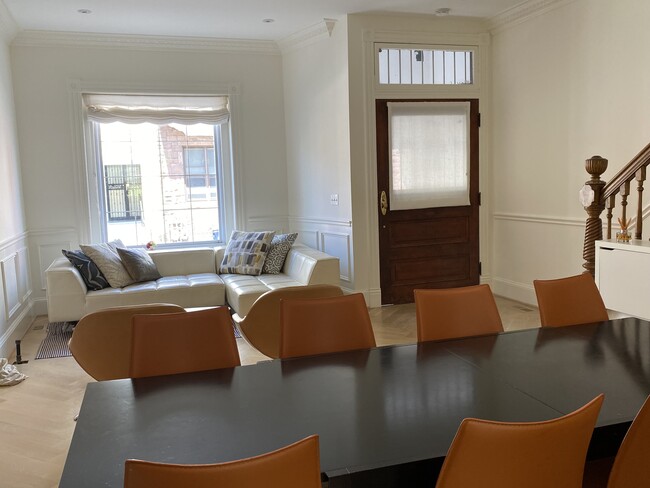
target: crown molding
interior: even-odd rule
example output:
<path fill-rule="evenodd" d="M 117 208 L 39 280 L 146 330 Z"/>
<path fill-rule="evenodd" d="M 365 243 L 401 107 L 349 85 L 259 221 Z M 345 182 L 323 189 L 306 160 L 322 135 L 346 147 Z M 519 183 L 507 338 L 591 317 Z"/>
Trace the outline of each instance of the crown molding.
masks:
<path fill-rule="evenodd" d="M 487 24 L 488 30 L 493 33 L 497 33 L 550 11 L 574 2 L 576 0 L 528 0 L 487 19 Z"/>
<path fill-rule="evenodd" d="M 277 44 L 283 54 L 297 50 L 323 39 L 331 37 L 334 28 L 338 20 L 325 18 L 320 22 L 297 32 L 278 41 Z"/>
<path fill-rule="evenodd" d="M 11 45 L 25 47 L 49 47 L 94 48 L 163 51 L 204 51 L 226 53 L 237 53 L 242 52 L 266 55 L 280 55 L 276 42 L 255 40 L 182 37 L 162 36 L 145 36 L 110 34 L 78 33 L 30 30 L 20 32 L 14 39 Z"/>
<path fill-rule="evenodd" d="M 15 20 L 10 12 L 6 6 L 3 0 L 0 0 L 0 38 L 8 43 L 16 36 L 19 31 L 19 28 Z"/>

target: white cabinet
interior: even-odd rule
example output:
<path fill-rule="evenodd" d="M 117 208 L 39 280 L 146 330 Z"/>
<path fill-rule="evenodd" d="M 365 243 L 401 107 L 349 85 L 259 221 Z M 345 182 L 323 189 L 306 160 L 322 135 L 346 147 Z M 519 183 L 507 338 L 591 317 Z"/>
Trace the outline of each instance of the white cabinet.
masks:
<path fill-rule="evenodd" d="M 629 243 L 619 243 L 612 239 L 596 241 L 595 280 L 607 308 L 625 314 L 650 320 L 650 241 L 634 240 Z"/>

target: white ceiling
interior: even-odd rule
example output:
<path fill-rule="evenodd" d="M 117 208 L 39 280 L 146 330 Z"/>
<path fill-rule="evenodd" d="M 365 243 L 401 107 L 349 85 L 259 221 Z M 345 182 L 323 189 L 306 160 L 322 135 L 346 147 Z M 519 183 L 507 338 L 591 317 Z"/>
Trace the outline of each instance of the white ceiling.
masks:
<path fill-rule="evenodd" d="M 447 7 L 451 9 L 450 15 L 489 18 L 519 4 L 523 0 L 0 0 L 4 2 L 20 29 L 89 33 L 221 38 L 269 40 L 277 41 L 320 22 L 325 18 L 337 18 L 346 14 L 365 12 L 394 12 L 416 14 L 434 14 L 437 9 Z M 79 9 L 92 10 L 90 14 L 77 13 Z M 267 18 L 275 19 L 274 23 L 262 23 Z"/>

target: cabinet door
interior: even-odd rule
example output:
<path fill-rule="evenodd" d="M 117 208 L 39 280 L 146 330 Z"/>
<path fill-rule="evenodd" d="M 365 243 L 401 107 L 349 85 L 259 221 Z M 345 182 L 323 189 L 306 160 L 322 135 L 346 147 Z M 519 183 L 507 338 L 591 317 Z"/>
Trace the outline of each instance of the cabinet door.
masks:
<path fill-rule="evenodd" d="M 650 321 L 650 302 L 648 294 L 650 289 L 650 254 L 616 249 L 598 248 L 598 259 L 599 263 L 598 270 L 597 283 L 605 304 L 607 308 L 613 310 L 645 319 Z"/>

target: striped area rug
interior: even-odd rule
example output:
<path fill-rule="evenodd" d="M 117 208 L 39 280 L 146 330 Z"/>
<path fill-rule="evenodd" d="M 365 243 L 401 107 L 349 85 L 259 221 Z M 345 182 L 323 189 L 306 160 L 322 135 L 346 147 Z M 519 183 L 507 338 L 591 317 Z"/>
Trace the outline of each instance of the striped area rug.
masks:
<path fill-rule="evenodd" d="M 40 346 L 34 359 L 44 359 L 64 357 L 68 357 L 72 355 L 68 347 L 68 343 L 72 335 L 73 329 L 75 324 L 68 322 L 56 322 L 47 324 L 47 334 Z"/>

